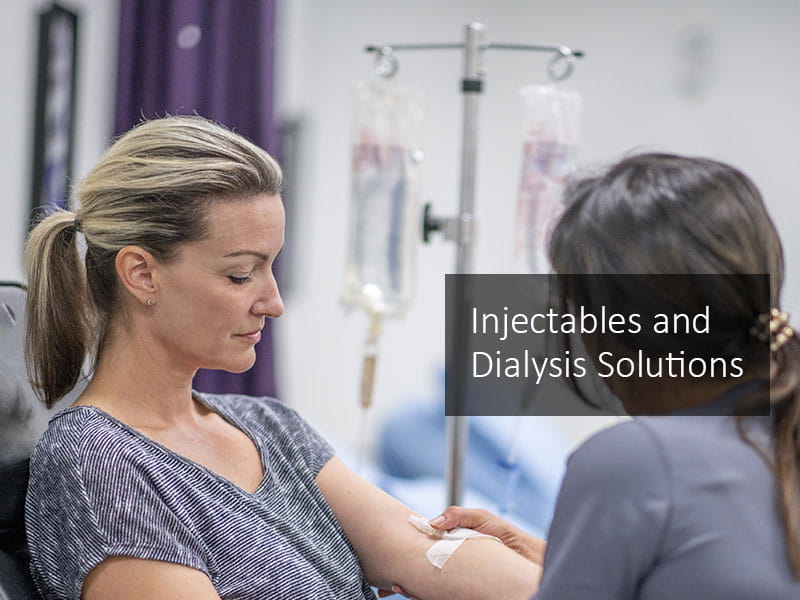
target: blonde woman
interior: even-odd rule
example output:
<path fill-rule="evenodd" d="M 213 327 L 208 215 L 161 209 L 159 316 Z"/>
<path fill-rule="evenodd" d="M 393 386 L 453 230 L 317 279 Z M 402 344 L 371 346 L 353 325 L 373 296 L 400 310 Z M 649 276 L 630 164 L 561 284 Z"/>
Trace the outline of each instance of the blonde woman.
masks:
<path fill-rule="evenodd" d="M 59 212 L 44 219 L 31 233 L 26 250 L 29 291 L 27 358 L 30 376 L 49 406 L 74 387 L 87 356 L 94 357 L 92 379 L 76 403 L 53 419 L 32 456 L 26 514 L 32 573 L 42 598 L 97 600 L 357 599 L 374 597 L 370 585 L 389 589 L 395 583 L 422 597 L 526 598 L 535 590 L 537 566 L 493 540 L 477 539 L 463 546 L 440 571 L 424 557 L 432 539 L 408 525 L 409 509 L 350 472 L 324 440 L 290 409 L 273 400 L 195 393 L 190 384 L 199 367 L 243 372 L 255 364 L 254 348 L 266 319 L 279 317 L 284 309 L 271 267 L 285 239 L 280 167 L 264 151 L 222 127 L 198 117 L 172 117 L 143 123 L 117 140 L 77 189 L 78 212 Z M 78 233 L 86 239 L 85 259 L 80 259 Z"/>

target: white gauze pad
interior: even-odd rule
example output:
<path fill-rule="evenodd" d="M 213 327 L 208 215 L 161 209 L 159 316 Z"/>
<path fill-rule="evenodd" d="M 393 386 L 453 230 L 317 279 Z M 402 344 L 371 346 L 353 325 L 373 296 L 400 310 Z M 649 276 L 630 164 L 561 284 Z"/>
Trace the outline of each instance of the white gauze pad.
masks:
<path fill-rule="evenodd" d="M 427 519 L 416 515 L 411 515 L 408 519 L 409 523 L 422 532 L 439 540 L 430 547 L 426 553 L 426 557 L 432 565 L 438 568 L 442 569 L 450 557 L 460 546 L 465 541 L 470 538 L 489 538 L 502 543 L 500 539 L 490 535 L 482 534 L 475 530 L 466 528 L 457 528 L 447 531 L 439 531 L 432 527 Z"/>

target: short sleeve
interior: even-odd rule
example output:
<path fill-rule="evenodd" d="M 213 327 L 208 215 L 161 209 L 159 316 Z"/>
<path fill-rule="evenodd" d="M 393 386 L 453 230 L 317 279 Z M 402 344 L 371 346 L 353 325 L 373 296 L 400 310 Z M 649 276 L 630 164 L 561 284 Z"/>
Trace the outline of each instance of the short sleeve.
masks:
<path fill-rule="evenodd" d="M 118 433 L 68 413 L 55 428 L 51 427 L 40 441 L 31 459 L 29 487 L 26 503 L 26 526 L 31 557 L 31 572 L 43 598 L 80 598 L 84 579 L 93 568 L 109 556 L 121 556 L 178 563 L 210 573 L 195 537 L 180 520 L 180 516 L 166 505 L 157 486 L 148 476 L 146 467 L 137 463 L 139 458 L 119 440 Z"/>
<path fill-rule="evenodd" d="M 226 396 L 216 397 L 204 395 L 205 400 L 210 403 L 216 403 L 216 408 L 222 413 L 233 410 L 236 419 L 248 421 L 245 429 L 260 431 L 267 443 L 274 442 L 273 450 L 283 453 L 288 452 L 286 459 L 290 462 L 299 459 L 314 478 L 335 453 L 331 445 L 306 421 L 292 408 L 275 399 L 267 397 L 258 398 L 243 396 L 228 397 L 230 403 L 224 401 Z"/>
<path fill-rule="evenodd" d="M 334 454 L 334 449 L 314 428 L 293 409 L 277 401 L 272 401 L 276 411 L 284 426 L 304 458 L 311 472 L 316 476 L 322 468 Z"/>
<path fill-rule="evenodd" d="M 535 600 L 569 600 L 625 599 L 634 598 L 643 578 L 650 570 L 656 560 L 669 515 L 670 489 L 665 463 L 659 447 L 646 429 L 633 420 L 602 431 L 586 442 L 570 457 L 549 534 L 541 586 Z"/>

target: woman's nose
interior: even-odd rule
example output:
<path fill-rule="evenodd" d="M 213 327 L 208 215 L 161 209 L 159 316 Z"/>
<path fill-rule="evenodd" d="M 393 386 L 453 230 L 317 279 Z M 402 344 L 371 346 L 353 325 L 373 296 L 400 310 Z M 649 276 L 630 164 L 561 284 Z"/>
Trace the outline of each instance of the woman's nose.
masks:
<path fill-rule="evenodd" d="M 269 280 L 266 284 L 260 296 L 254 304 L 252 312 L 259 315 L 263 315 L 272 318 L 276 318 L 282 315 L 284 310 L 284 306 L 276 280 L 274 276 L 270 274 Z"/>

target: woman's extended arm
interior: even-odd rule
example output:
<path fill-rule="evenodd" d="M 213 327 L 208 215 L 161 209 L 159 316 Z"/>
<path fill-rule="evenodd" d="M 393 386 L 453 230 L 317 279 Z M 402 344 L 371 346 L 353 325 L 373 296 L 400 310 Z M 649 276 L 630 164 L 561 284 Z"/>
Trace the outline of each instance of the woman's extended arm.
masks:
<path fill-rule="evenodd" d="M 462 544 L 441 570 L 428 563 L 425 553 L 436 540 L 420 532 L 407 522 L 413 512 L 398 501 L 352 472 L 335 456 L 323 467 L 316 479 L 318 485 L 359 556 L 366 576 L 372 585 L 389 590 L 393 584 L 399 584 L 410 594 L 423 599 L 431 598 L 486 599 L 529 599 L 536 591 L 541 573 L 540 566 L 527 560 L 512 550 L 494 540 L 483 538 L 471 539 Z"/>

